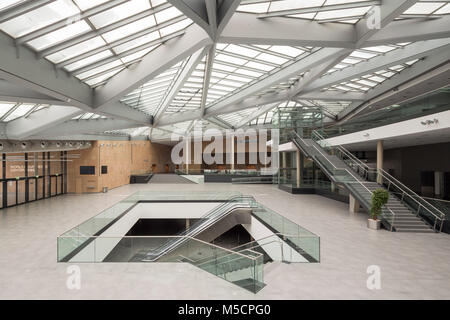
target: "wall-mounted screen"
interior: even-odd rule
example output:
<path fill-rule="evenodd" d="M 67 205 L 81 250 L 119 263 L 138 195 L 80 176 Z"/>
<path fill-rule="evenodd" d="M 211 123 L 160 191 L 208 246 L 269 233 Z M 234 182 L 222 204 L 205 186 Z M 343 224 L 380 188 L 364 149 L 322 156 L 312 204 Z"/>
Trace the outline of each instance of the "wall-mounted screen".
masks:
<path fill-rule="evenodd" d="M 94 175 L 95 173 L 95 166 L 80 166 L 80 175 Z"/>

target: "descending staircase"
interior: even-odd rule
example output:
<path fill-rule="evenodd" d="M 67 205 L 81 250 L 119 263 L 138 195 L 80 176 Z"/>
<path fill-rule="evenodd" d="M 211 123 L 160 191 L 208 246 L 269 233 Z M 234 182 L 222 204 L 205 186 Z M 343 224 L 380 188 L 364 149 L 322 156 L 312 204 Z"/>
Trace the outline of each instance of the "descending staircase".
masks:
<path fill-rule="evenodd" d="M 370 168 L 341 146 L 334 147 L 326 146 L 324 142 L 325 138 L 314 130 L 311 139 L 303 139 L 294 131 L 291 136 L 293 143 L 307 156 L 311 158 L 318 165 L 331 181 L 344 186 L 349 192 L 370 213 L 372 192 L 377 189 L 386 189 L 389 193 L 389 200 L 382 210 L 381 220 L 386 229 L 399 232 L 420 232 L 427 233 L 441 230 L 446 215 L 402 184 L 383 170 L 375 170 Z"/>

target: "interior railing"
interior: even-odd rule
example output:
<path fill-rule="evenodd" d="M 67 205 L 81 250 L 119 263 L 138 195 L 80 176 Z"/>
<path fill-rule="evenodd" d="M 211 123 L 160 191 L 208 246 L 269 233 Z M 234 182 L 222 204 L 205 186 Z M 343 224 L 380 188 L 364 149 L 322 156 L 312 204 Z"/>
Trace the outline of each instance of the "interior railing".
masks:
<path fill-rule="evenodd" d="M 312 138 L 326 150 L 330 150 L 343 161 L 361 177 L 367 181 L 376 182 L 384 186 L 391 192 L 397 196 L 401 202 L 405 204 L 409 207 L 419 216 L 423 218 L 429 223 L 430 223 L 435 231 L 442 231 L 443 223 L 446 217 L 444 213 L 422 197 L 417 194 L 384 170 L 380 168 L 377 169 L 371 168 L 342 146 L 331 146 L 326 143 L 326 138 L 322 136 L 319 132 L 313 130 Z"/>
<path fill-rule="evenodd" d="M 201 217 L 193 224 L 188 228 L 178 234 L 178 238 L 173 238 L 160 246 L 160 248 L 153 250 L 146 254 L 146 258 L 141 261 L 150 262 L 155 261 L 176 248 L 187 239 L 183 237 L 194 237 L 212 226 L 230 213 L 238 209 L 246 209 L 254 207 L 256 202 L 254 198 L 250 196 L 237 196 L 231 198 L 224 203 L 214 208 Z"/>
<path fill-rule="evenodd" d="M 108 236 L 96 236 L 92 237 L 86 237 L 83 242 L 90 240 L 88 245 L 70 260 L 70 262 L 81 263 L 108 262 L 127 262 L 131 261 L 135 254 L 144 248 L 149 251 L 158 250 L 162 243 L 165 243 L 174 238 L 183 238 L 185 241 L 174 251 L 158 260 L 158 262 L 186 262 L 242 287 L 255 293 L 264 286 L 263 265 L 263 254 L 250 250 L 243 252 L 236 252 L 187 236 L 124 236 L 120 237 Z M 58 238 L 58 261 L 61 261 L 65 257 L 66 251 L 64 247 L 66 243 L 71 242 L 73 237 L 62 236 Z M 208 264 L 203 263 L 205 259 L 208 259 Z"/>
<path fill-rule="evenodd" d="M 317 163 L 321 163 L 329 173 L 329 174 L 333 176 L 336 182 L 343 183 L 348 188 L 356 194 L 357 192 L 353 185 L 358 185 L 365 189 L 371 196 L 373 193 L 370 189 L 366 187 L 360 177 L 351 171 L 346 168 L 340 168 L 333 164 L 330 160 L 320 149 L 313 145 L 308 146 L 313 148 L 320 154 L 320 159 L 316 156 L 311 156 Z M 396 219 L 394 211 L 387 205 L 383 205 L 383 213 L 381 216 L 382 220 L 383 220 L 389 224 L 391 232 L 393 229 L 393 225 Z M 307 144 L 296 132 L 292 132 L 291 136 L 294 140 L 298 140 L 303 141 L 300 143 Z M 324 139 L 320 139 L 318 143 L 325 151 L 327 148 L 324 144 Z M 313 131 L 312 136 L 321 137 L 317 132 Z M 368 202 L 366 207 L 370 207 L 370 203 Z M 364 201 L 368 201 L 369 200 L 361 199 Z M 316 140 L 313 138 L 315 142 Z"/>

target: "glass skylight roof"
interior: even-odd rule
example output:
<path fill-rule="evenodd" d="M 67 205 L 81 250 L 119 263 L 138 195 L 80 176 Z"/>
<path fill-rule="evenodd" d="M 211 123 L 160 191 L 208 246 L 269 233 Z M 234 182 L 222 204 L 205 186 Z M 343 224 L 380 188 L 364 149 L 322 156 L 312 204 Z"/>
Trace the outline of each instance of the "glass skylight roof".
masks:
<path fill-rule="evenodd" d="M 89 120 L 102 119 L 106 119 L 107 117 L 105 116 L 93 113 L 84 113 L 80 115 L 73 118 L 71 119 L 74 120 Z"/>
<path fill-rule="evenodd" d="M 295 47 L 271 45 L 246 45 L 224 44 L 217 44 L 216 49 L 216 53 L 213 65 L 206 106 L 210 106 L 222 99 L 231 95 L 253 84 L 267 76 L 278 71 L 294 62 L 302 59 L 319 49 L 308 47 Z"/>
<path fill-rule="evenodd" d="M 0 24 L 0 30 L 12 36 L 18 44 L 24 44 L 36 51 L 39 57 L 44 57 L 55 64 L 58 68 L 62 68 L 71 73 L 91 87 L 96 87 L 105 83 L 112 77 L 132 64 L 138 62 L 148 53 L 158 47 L 162 42 L 182 34 L 184 29 L 193 22 L 166 1 L 160 0 L 141 0 L 117 1 L 95 0 L 57 0 L 8 20 Z M 13 5 L 17 1 L 2 1 L 0 9 L 5 9 L 9 5 Z"/>
<path fill-rule="evenodd" d="M 17 119 L 21 117 L 28 117 L 32 113 L 42 109 L 51 106 L 49 105 L 32 104 L 26 103 L 4 102 L 0 101 L 0 122 L 8 122 Z"/>
<path fill-rule="evenodd" d="M 139 109 L 149 115 L 155 115 L 162 106 L 163 102 L 165 102 L 168 93 L 174 84 L 187 61 L 186 59 L 185 61 L 178 63 L 132 92 L 124 97 L 121 101 L 133 108 Z"/>
<path fill-rule="evenodd" d="M 258 14 L 258 18 L 268 18 L 272 17 L 283 16 L 309 20 L 314 20 L 320 22 L 335 22 L 356 23 L 371 9 L 373 5 L 379 5 L 382 1 L 356 0 L 280 0 L 264 1 L 242 0 L 240 5 L 237 10 L 238 11 Z"/>
<path fill-rule="evenodd" d="M 377 46 L 371 47 L 367 47 L 360 49 L 354 51 L 348 56 L 332 68 L 327 71 L 326 74 L 330 74 L 334 72 L 338 71 L 357 64 L 374 58 L 392 51 L 403 48 L 412 43 L 403 43 L 384 45 Z"/>
<path fill-rule="evenodd" d="M 364 93 L 374 88 L 414 64 L 420 60 L 416 59 L 411 61 L 410 61 L 384 69 L 382 69 L 373 73 L 364 75 L 364 76 L 355 78 L 348 81 L 343 82 L 324 89 L 323 90 L 335 91 L 350 92 L 362 92 Z"/>
<path fill-rule="evenodd" d="M 182 88 L 178 92 L 169 105 L 166 110 L 167 113 L 172 113 L 176 112 L 193 110 L 201 108 L 201 103 L 203 91 L 203 86 L 205 73 L 206 55 L 196 67 L 190 76 L 185 82 Z"/>
<path fill-rule="evenodd" d="M 404 12 L 401 18 L 405 18 L 417 16 L 430 16 L 443 15 L 450 14 L 450 1 L 422 0 L 424 1 L 419 1 L 412 6 Z"/>

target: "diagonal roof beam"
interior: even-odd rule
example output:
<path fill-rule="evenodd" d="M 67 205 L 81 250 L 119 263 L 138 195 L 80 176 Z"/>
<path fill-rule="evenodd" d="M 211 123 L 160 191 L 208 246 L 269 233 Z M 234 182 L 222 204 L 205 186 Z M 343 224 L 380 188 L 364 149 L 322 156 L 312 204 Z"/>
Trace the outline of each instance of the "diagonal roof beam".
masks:
<path fill-rule="evenodd" d="M 170 4 L 164 3 L 154 8 L 144 11 L 138 13 L 130 16 L 126 18 L 115 22 L 98 29 L 83 33 L 77 36 L 69 38 L 69 39 L 58 43 L 43 50 L 39 51 L 38 57 L 44 57 L 75 45 L 93 38 L 101 34 L 118 29 L 120 27 L 128 25 L 131 23 L 152 15 L 156 13 L 164 10 L 170 8 Z"/>
<path fill-rule="evenodd" d="M 106 131 L 112 130 L 116 130 L 132 128 L 139 127 L 140 125 L 130 121 L 121 120 L 117 119 L 93 119 L 91 120 L 73 120 L 67 121 L 54 127 L 44 131 L 38 133 L 39 136 L 44 138 L 48 137 L 59 136 L 67 136 L 81 134 L 98 133 L 102 133 Z"/>
<path fill-rule="evenodd" d="M 8 7 L 0 13 L 0 24 L 15 18 L 28 12 L 29 12 L 56 1 L 57 0 L 28 0 L 26 1 L 22 1 L 15 5 Z"/>
<path fill-rule="evenodd" d="M 202 92 L 201 105 L 200 104 L 201 114 L 204 115 L 205 113 L 205 108 L 207 100 L 208 92 L 209 89 L 213 63 L 214 62 L 215 52 L 215 45 L 212 45 L 209 49 L 206 62 L 205 69 L 204 79 Z"/>
<path fill-rule="evenodd" d="M 327 11 L 334 10 L 342 10 L 355 8 L 364 7 L 375 5 L 380 5 L 382 1 L 378 0 L 373 1 L 360 1 L 348 3 L 337 4 L 321 6 L 310 7 L 306 8 L 294 9 L 275 11 L 259 14 L 257 17 L 261 19 L 264 18 L 278 17 L 288 15 L 292 15 L 312 13 Z"/>
<path fill-rule="evenodd" d="M 46 34 L 67 26 L 69 21 L 78 21 L 82 19 L 88 18 L 112 8 L 130 0 L 111 0 L 113 1 L 108 1 L 99 5 L 89 9 L 79 14 L 76 14 L 70 17 L 62 19 L 56 22 L 16 38 L 17 43 L 20 44 L 30 41 Z"/>
<path fill-rule="evenodd" d="M 231 18 L 235 13 L 237 8 L 242 0 L 223 0 L 219 8 L 218 9 L 217 15 L 218 19 L 217 34 L 220 35 L 226 26 L 229 22 Z M 206 2 L 210 2 L 209 0 L 205 0 Z"/>
<path fill-rule="evenodd" d="M 382 29 L 365 42 L 364 46 L 373 46 L 385 44 L 392 44 L 404 42 L 411 42 L 443 38 L 447 38 L 450 37 L 450 15 L 446 15 L 438 18 L 439 19 L 411 19 L 395 21 L 391 22 L 389 25 Z"/>
<path fill-rule="evenodd" d="M 218 20 L 217 13 L 217 3 L 216 1 L 204 0 L 206 7 L 208 22 L 209 29 L 209 33 L 212 38 L 212 39 L 216 39 L 217 33 L 217 29 L 218 23 L 217 18 Z"/>
<path fill-rule="evenodd" d="M 258 19 L 252 14 L 248 13 L 236 12 L 231 18 L 229 23 L 225 27 L 218 39 L 219 42 L 238 44 L 253 44 L 303 46 L 324 47 L 355 48 L 356 31 L 353 25 L 338 23 L 331 23 L 321 24 L 314 21 L 310 21 L 283 17 L 279 17 L 268 19 Z"/>
<path fill-rule="evenodd" d="M 364 45 L 364 43 L 378 32 L 382 28 L 386 26 L 395 19 L 416 3 L 419 0 L 384 0 L 378 10 L 371 9 L 373 10 L 367 14 L 365 18 L 360 20 L 356 25 L 357 38 L 356 45 L 358 48 Z M 377 15 L 379 11 L 380 16 L 378 18 Z"/>
<path fill-rule="evenodd" d="M 110 104 L 108 108 L 94 109 L 92 112 L 110 117 L 117 119 L 121 119 L 126 121 L 130 121 L 140 125 L 147 126 L 153 124 L 153 117 L 148 115 L 140 110 L 132 108 L 118 101 Z"/>
<path fill-rule="evenodd" d="M 242 120 L 234 127 L 239 128 L 240 128 L 246 125 L 253 120 L 263 115 L 277 107 L 278 103 L 273 103 L 260 107 L 260 109 L 253 113 L 248 116 Z"/>
<path fill-rule="evenodd" d="M 159 120 L 163 115 L 165 111 L 169 106 L 178 93 L 197 66 L 202 60 L 206 53 L 206 49 L 204 48 L 196 52 L 191 56 L 174 84 L 165 98 L 161 105 L 162 106 L 157 112 L 154 117 L 154 124 L 157 124 Z"/>
<path fill-rule="evenodd" d="M 0 101 L 4 101 L 26 103 L 45 104 L 56 105 L 69 106 L 70 104 L 65 101 L 59 100 L 41 93 L 34 91 L 26 87 L 20 86 L 10 82 L 0 79 Z"/>
<path fill-rule="evenodd" d="M 370 106 L 375 105 L 379 108 L 401 102 L 403 98 L 402 91 L 407 90 L 412 86 L 428 81 L 433 77 L 441 73 L 444 74 L 450 70 L 450 66 L 448 58 L 448 52 L 450 45 L 427 57 L 410 68 L 404 70 L 389 80 L 376 87 L 367 93 L 364 102 L 355 103 L 349 108 L 347 108 L 338 114 L 338 119 L 345 122 L 358 114 L 367 110 Z M 436 86 L 445 86 L 448 82 L 448 75 L 447 78 L 447 83 L 443 82 L 436 83 Z M 415 96 L 420 93 L 419 88 L 414 88 Z"/>
<path fill-rule="evenodd" d="M 227 129 L 233 129 L 233 126 L 231 125 L 227 122 L 222 119 L 221 119 L 217 117 L 211 117 L 206 120 L 217 125 L 220 127 Z"/>
<path fill-rule="evenodd" d="M 74 77 L 62 72 L 57 71 L 52 63 L 44 59 L 37 59 L 35 53 L 31 50 L 25 47 L 16 47 L 13 39 L 5 34 L 0 32 L 0 77 L 10 82 L 24 86 L 32 90 L 51 97 L 68 102 L 72 105 L 78 107 L 85 109 L 89 109 L 92 104 L 92 94 L 93 90 Z"/>
<path fill-rule="evenodd" d="M 343 54 L 348 53 L 347 49 L 329 48 L 323 48 L 308 56 L 263 79 L 251 86 L 245 89 L 240 91 L 233 95 L 213 105 L 207 109 L 207 114 L 219 114 L 229 109 L 234 111 L 234 108 L 246 98 L 257 94 L 275 84 L 278 84 L 291 77 L 296 76 L 328 61 L 333 60 L 337 57 L 341 57 Z"/>
<path fill-rule="evenodd" d="M 204 2 L 216 2 L 209 0 L 168 0 L 169 3 L 180 11 L 186 16 L 191 19 L 194 23 L 200 27 L 214 40 L 214 35 L 210 26 L 208 22 L 209 17 L 208 14 L 207 6 Z"/>
<path fill-rule="evenodd" d="M 356 65 L 323 77 L 313 82 L 305 88 L 304 92 L 314 91 L 355 78 L 386 68 L 425 56 L 449 47 L 450 43 L 450 39 L 439 39 L 437 40 L 430 40 L 426 42 L 420 42 L 412 44 L 402 49 L 392 51 Z"/>
<path fill-rule="evenodd" d="M 171 66 L 195 53 L 195 52 L 208 45 L 212 44 L 212 40 L 208 36 L 201 28 L 196 25 L 191 25 L 185 31 L 184 35 L 179 38 L 170 40 L 147 54 L 139 64 L 134 68 L 127 69 L 121 72 L 110 80 L 107 84 L 95 91 L 95 98 L 94 105 L 100 110 L 106 111 L 108 104 L 119 100 L 121 97 L 135 89 L 164 71 Z"/>
<path fill-rule="evenodd" d="M 50 107 L 42 109 L 32 113 L 27 117 L 22 117 L 9 122 L 6 125 L 6 132 L 8 139 L 25 139 L 38 133 L 48 129 L 64 122 L 83 113 L 83 111 L 76 107 L 60 106 L 50 106 Z"/>

